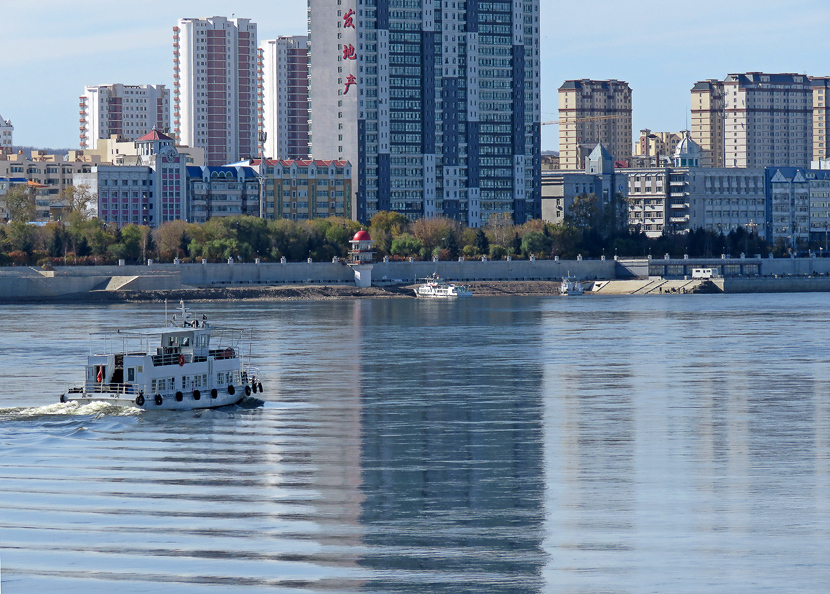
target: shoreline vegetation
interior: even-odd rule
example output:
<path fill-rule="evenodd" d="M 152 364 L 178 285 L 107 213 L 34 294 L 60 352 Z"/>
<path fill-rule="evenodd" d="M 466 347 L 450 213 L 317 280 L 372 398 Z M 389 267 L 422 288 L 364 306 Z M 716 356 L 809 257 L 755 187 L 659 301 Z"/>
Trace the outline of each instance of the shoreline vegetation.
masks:
<path fill-rule="evenodd" d="M 296 221 L 283 219 L 269 220 L 248 216 L 219 217 L 200 224 L 178 220 L 165 222 L 156 229 L 131 223 L 121 228 L 91 217 L 85 206 L 97 199 L 80 185 L 71 192 L 75 205 L 63 221 L 37 225 L 30 224 L 32 213 L 23 208 L 31 206 L 23 195 L 17 203 L 11 190 L 5 197 L 5 207 L 11 214 L 9 223 L 0 223 L 0 266 L 85 266 L 145 263 L 151 259 L 157 263 L 242 262 L 327 262 L 348 257 L 352 237 L 363 227 L 372 236 L 375 258 L 393 261 L 454 261 L 460 258 L 498 260 L 515 259 L 599 259 L 603 256 L 636 257 L 669 254 L 673 257 L 705 258 L 749 254 L 785 256 L 796 250 L 820 249 L 817 243 L 787 247 L 782 241 L 770 246 L 754 232 L 740 228 L 725 234 L 699 229 L 687 234 L 677 233 L 649 239 L 638 226 L 629 227 L 625 202 L 620 197 L 613 208 L 601 210 L 594 195 L 578 197 L 562 224 L 547 223 L 538 218 L 516 225 L 509 214 L 493 214 L 484 228 L 470 228 L 457 221 L 444 218 L 410 220 L 396 212 L 377 212 L 367 224 L 334 217 Z"/>

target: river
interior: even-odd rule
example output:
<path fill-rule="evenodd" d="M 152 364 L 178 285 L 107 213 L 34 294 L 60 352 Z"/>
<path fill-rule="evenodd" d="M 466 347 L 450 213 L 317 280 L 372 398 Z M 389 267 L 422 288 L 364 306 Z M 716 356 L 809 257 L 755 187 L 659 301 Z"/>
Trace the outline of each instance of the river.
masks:
<path fill-rule="evenodd" d="M 830 311 L 825 294 L 618 297 L 479 297 L 451 302 L 393 299 L 304 302 L 227 302 L 190 305 L 217 323 L 255 328 L 251 362 L 262 370 L 263 400 L 214 411 L 158 413 L 58 404 L 58 396 L 81 375 L 92 332 L 157 325 L 164 319 L 158 304 L 4 306 L 0 348 L 0 587 L 3 593 L 402 592 L 476 593 L 813 592 L 830 590 L 830 350 Z"/>

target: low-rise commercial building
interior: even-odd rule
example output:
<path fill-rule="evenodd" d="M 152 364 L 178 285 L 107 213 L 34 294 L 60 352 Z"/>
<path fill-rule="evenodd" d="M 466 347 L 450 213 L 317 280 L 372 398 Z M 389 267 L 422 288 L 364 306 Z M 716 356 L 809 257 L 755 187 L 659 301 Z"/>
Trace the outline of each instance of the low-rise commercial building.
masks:
<path fill-rule="evenodd" d="M 352 204 L 350 198 L 352 194 L 352 166 L 350 162 L 341 160 L 266 160 L 264 168 L 259 161 L 254 162 L 263 175 L 263 217 L 271 220 L 278 219 L 303 220 L 335 216 L 346 218 L 353 218 Z"/>
<path fill-rule="evenodd" d="M 598 144 L 586 159 L 585 171 L 542 171 L 542 219 L 549 223 L 562 224 L 577 197 L 593 195 L 597 197 L 600 208 L 606 208 L 617 195 L 628 196 L 628 174 L 626 169 L 614 169 L 614 162 L 612 157 L 602 144 Z"/>
<path fill-rule="evenodd" d="M 10 120 L 3 120 L 2 116 L 0 116 L 0 154 L 7 154 L 12 152 L 13 148 L 13 132 L 14 128 Z"/>
<path fill-rule="evenodd" d="M 36 206 L 36 222 L 50 221 L 50 207 L 59 202 L 64 191 L 73 184 L 76 175 L 90 172 L 93 166 L 101 161 L 97 157 L 88 155 L 81 151 L 69 151 L 66 156 L 58 154 L 48 154 L 44 151 L 33 151 L 29 158 L 21 153 L 13 154 L 0 154 L 0 178 L 23 178 L 31 183 L 30 189 L 34 194 Z"/>
<path fill-rule="evenodd" d="M 188 212 L 187 217 L 188 222 L 203 223 L 212 218 L 246 215 L 253 216 L 260 216 L 260 187 L 258 174 L 252 167 L 240 166 L 201 167 L 189 166 L 186 169 L 187 182 L 186 183 Z"/>

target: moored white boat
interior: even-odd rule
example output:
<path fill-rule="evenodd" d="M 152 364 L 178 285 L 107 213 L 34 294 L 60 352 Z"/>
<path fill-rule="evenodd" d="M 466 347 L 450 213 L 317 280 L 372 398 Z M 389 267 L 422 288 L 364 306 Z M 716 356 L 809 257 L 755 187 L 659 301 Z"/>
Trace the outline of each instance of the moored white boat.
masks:
<path fill-rule="evenodd" d="M 416 297 L 421 298 L 447 298 L 468 297 L 472 296 L 472 292 L 468 286 L 451 284 L 441 280 L 436 273 L 431 276 L 420 280 L 421 284 L 414 289 Z"/>
<path fill-rule="evenodd" d="M 257 369 L 242 363 L 242 344 L 243 330 L 213 327 L 204 316 L 197 320 L 181 302 L 180 309 L 164 327 L 141 330 L 119 330 L 105 342 L 115 343 L 116 347 L 88 356 L 83 384 L 75 385 L 60 397 L 61 402 L 77 402 L 83 404 L 102 401 L 110 404 L 148 409 L 185 410 L 219 407 L 237 403 L 246 396 L 263 390 Z"/>
<path fill-rule="evenodd" d="M 584 287 L 576 278 L 568 276 L 569 277 L 563 277 L 560 287 L 560 295 L 584 295 Z"/>

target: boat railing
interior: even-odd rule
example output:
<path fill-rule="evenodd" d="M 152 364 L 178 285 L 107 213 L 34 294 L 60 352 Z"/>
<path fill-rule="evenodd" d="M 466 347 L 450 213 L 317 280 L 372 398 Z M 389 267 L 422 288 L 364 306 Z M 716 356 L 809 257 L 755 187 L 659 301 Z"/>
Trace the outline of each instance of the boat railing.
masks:
<path fill-rule="evenodd" d="M 86 382 L 82 389 L 77 386 L 69 390 L 69 393 L 76 393 L 83 392 L 89 394 L 110 394 L 129 395 L 138 394 L 140 390 L 136 384 L 118 383 L 90 382 Z"/>
<path fill-rule="evenodd" d="M 227 347 L 219 349 L 211 349 L 208 354 L 215 359 L 229 359 L 236 358 L 237 356 L 235 349 L 230 347 Z"/>
<path fill-rule="evenodd" d="M 244 365 L 242 373 L 242 383 L 245 384 L 247 383 L 249 379 L 253 381 L 260 376 L 260 372 L 259 368 L 249 365 Z"/>
<path fill-rule="evenodd" d="M 159 355 L 153 355 L 152 359 L 154 367 L 173 365 L 178 365 L 182 364 L 181 357 L 185 358 L 184 359 L 183 363 L 190 363 L 205 362 L 208 358 L 205 356 L 200 356 L 189 353 L 166 353 Z"/>

